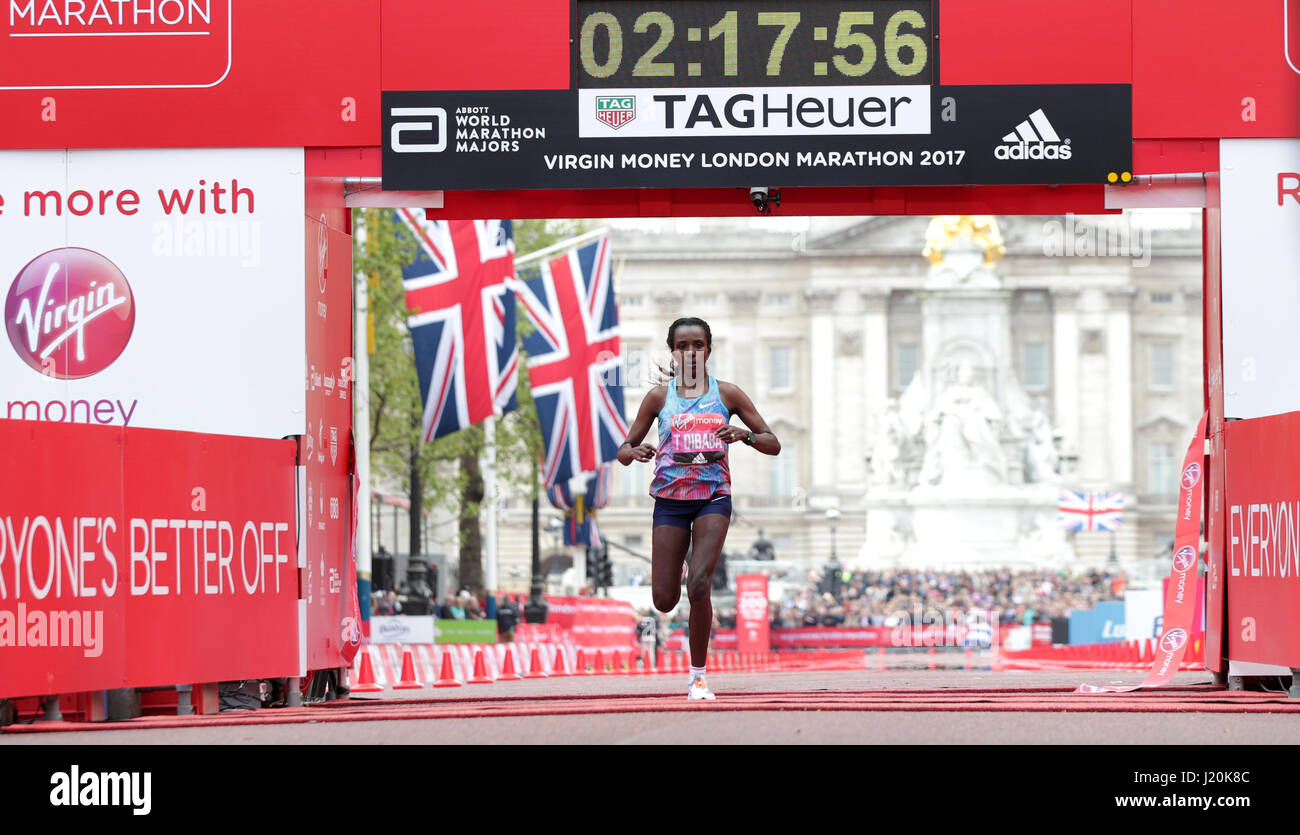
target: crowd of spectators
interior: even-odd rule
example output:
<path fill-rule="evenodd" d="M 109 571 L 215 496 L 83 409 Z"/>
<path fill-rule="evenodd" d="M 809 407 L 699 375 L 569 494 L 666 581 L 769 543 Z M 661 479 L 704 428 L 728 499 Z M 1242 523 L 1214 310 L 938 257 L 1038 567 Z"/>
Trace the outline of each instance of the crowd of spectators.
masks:
<path fill-rule="evenodd" d="M 1000 623 L 1044 623 L 1078 609 L 1091 609 L 1099 602 L 1123 599 L 1125 577 L 1119 570 L 1055 571 L 1013 571 L 1006 569 L 961 571 L 895 570 L 840 572 L 837 578 L 810 569 L 806 587 L 785 597 L 769 609 L 771 628 L 794 628 L 814 626 L 894 626 L 932 620 L 935 610 L 949 617 L 974 610 L 996 610 Z M 735 628 L 735 607 L 714 605 L 715 627 L 726 629 Z M 673 616 L 671 628 L 685 627 L 689 616 L 689 603 L 684 603 Z"/>

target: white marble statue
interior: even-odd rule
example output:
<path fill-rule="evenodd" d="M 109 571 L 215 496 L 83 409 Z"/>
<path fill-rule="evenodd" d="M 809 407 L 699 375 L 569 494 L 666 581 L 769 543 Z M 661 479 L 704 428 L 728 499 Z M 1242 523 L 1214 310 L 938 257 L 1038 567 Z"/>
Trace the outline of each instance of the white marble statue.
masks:
<path fill-rule="evenodd" d="M 927 417 L 926 432 L 926 450 L 920 478 L 922 485 L 935 484 L 948 487 L 977 487 L 1003 484 L 1006 478 L 1006 463 L 998 438 L 1002 417 L 1002 411 L 987 391 L 973 382 L 973 369 L 969 361 L 962 361 L 957 370 L 956 380 L 945 388 L 937 398 Z"/>
<path fill-rule="evenodd" d="M 871 464 L 873 485 L 892 488 L 906 488 L 906 474 L 902 459 L 905 448 L 908 444 L 908 435 L 900 414 L 898 400 L 890 398 L 887 402 L 885 411 L 881 419 L 880 427 L 872 453 Z"/>
<path fill-rule="evenodd" d="M 1054 430 L 1046 413 L 1046 403 L 1044 398 L 1038 397 L 1024 424 L 1027 436 L 1025 481 L 1032 483 L 1057 484 L 1060 480 L 1059 469 L 1060 457 L 1056 446 Z"/>

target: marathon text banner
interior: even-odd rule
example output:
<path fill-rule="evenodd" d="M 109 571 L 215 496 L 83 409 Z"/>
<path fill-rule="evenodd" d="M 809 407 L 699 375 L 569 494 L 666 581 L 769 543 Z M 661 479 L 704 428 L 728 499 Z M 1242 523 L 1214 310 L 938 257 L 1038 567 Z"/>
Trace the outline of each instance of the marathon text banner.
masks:
<path fill-rule="evenodd" d="M 383 187 L 388 190 L 907 185 L 1104 183 L 1110 173 L 1131 171 L 1131 85 L 1052 85 L 863 87 L 629 89 L 625 90 L 444 92 L 392 91 L 383 93 Z"/>
<path fill-rule="evenodd" d="M 0 698 L 294 675 L 298 668 L 298 587 L 293 442 L 118 427 L 96 427 L 0 420 L 0 443 L 10 464 L 0 490 Z"/>

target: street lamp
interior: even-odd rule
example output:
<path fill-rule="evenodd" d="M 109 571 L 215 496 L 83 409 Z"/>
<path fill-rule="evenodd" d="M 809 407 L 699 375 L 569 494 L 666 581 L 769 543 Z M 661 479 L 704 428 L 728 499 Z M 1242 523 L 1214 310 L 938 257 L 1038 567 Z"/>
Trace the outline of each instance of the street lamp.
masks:
<path fill-rule="evenodd" d="M 828 588 L 833 596 L 838 597 L 840 578 L 839 574 L 840 568 L 836 553 L 836 535 L 837 523 L 841 512 L 836 508 L 829 508 L 825 514 L 831 532 L 831 556 L 826 565 L 826 571 L 828 575 Z"/>
<path fill-rule="evenodd" d="M 532 624 L 541 624 L 546 622 L 549 607 L 545 600 L 543 590 L 543 580 L 540 574 L 539 513 L 539 498 L 540 488 L 538 482 L 539 471 L 538 458 L 533 458 L 533 493 L 531 505 L 531 542 L 532 558 L 530 592 L 530 597 L 524 608 L 524 617 L 526 622 Z"/>

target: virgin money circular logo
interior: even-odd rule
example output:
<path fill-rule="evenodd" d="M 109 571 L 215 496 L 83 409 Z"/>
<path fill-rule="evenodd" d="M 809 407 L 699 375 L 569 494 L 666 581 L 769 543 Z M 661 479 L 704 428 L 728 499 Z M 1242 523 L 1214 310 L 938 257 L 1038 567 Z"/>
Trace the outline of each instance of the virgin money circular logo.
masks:
<path fill-rule="evenodd" d="M 1199 464 L 1193 462 L 1186 467 L 1182 476 L 1182 484 L 1185 489 L 1189 489 L 1196 485 L 1201 475 L 1201 468 Z"/>
<path fill-rule="evenodd" d="M 318 283 L 319 291 L 323 294 L 326 289 L 327 282 L 329 245 L 326 215 L 321 214 L 317 230 Z"/>
<path fill-rule="evenodd" d="M 20 358 L 37 372 L 60 379 L 79 379 L 97 374 L 112 364 L 125 350 L 133 331 L 135 315 L 133 292 L 121 270 L 105 256 L 85 248 L 69 247 L 44 252 L 21 269 L 10 287 L 5 304 L 5 326 L 10 341 Z"/>
<path fill-rule="evenodd" d="M 1197 556 L 1195 549 L 1191 546 L 1185 546 L 1176 552 L 1173 558 L 1173 564 L 1176 571 L 1182 572 L 1186 572 L 1195 564 Z"/>
<path fill-rule="evenodd" d="M 1185 630 L 1181 628 L 1174 628 L 1165 633 L 1160 640 L 1160 646 L 1163 652 L 1174 652 L 1183 646 L 1187 638 L 1187 634 Z"/>

